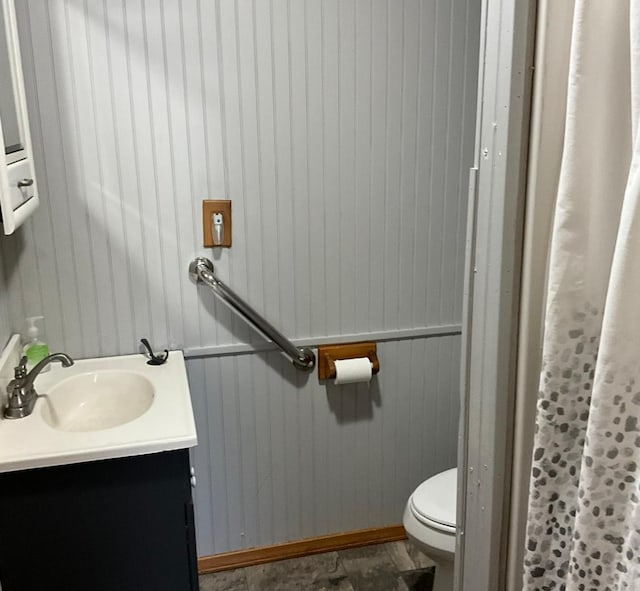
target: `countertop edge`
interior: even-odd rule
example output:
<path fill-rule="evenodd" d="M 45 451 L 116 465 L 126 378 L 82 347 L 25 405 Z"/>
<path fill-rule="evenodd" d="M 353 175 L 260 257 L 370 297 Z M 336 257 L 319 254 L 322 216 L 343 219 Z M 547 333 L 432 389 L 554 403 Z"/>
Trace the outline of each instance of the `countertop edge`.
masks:
<path fill-rule="evenodd" d="M 6 462 L 0 465 L 0 474 L 43 468 L 60 466 L 112 459 L 120 459 L 183 449 L 189 449 L 197 446 L 197 435 L 188 436 L 166 441 L 145 443 L 135 446 L 128 446 L 118 449 L 116 448 L 84 451 L 77 454 L 65 454 L 57 456 L 53 456 L 24 459 Z"/>

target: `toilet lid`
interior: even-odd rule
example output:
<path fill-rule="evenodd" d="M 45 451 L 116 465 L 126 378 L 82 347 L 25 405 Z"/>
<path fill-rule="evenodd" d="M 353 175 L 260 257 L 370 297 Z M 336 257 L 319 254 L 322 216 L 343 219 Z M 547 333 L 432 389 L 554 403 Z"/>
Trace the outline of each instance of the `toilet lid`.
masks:
<path fill-rule="evenodd" d="M 411 497 L 410 507 L 416 518 L 430 526 L 449 532 L 455 531 L 456 523 L 457 481 L 457 469 L 453 468 L 433 476 L 418 486 Z"/>

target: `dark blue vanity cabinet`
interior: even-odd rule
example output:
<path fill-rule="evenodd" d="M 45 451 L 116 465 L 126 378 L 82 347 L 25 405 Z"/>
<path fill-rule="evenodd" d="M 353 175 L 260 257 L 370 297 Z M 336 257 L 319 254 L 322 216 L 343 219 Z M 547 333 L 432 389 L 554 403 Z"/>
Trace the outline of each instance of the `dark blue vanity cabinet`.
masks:
<path fill-rule="evenodd" d="M 0 474 L 0 579 L 2 591 L 198 591 L 194 517 L 191 492 L 189 455 L 187 449 L 146 455 Z"/>

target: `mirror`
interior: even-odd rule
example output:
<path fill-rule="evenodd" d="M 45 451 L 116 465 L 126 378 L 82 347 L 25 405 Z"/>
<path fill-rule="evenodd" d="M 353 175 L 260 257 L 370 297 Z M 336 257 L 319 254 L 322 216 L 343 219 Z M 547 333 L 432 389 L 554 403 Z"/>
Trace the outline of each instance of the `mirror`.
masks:
<path fill-rule="evenodd" d="M 0 79 L 4 83 L 0 87 L 0 117 L 4 139 L 5 155 L 14 154 L 24 149 L 24 143 L 22 137 L 19 113 L 14 84 L 5 84 L 3 81 L 12 81 L 16 78 L 12 70 L 8 41 L 6 33 L 6 25 L 4 11 L 0 11 Z"/>

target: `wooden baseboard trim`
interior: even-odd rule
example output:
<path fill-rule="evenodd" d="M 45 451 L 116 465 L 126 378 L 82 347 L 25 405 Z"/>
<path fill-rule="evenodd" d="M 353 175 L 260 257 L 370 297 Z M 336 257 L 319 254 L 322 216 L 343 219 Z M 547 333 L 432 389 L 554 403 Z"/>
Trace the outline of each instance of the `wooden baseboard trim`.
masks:
<path fill-rule="evenodd" d="M 396 525 L 379 528 L 374 528 L 321 536 L 274 545 L 235 551 L 208 556 L 198 558 L 198 570 L 200 574 L 211 573 L 286 559 L 358 547 L 366 545 L 397 541 L 406 539 L 406 534 L 402 525 Z"/>

